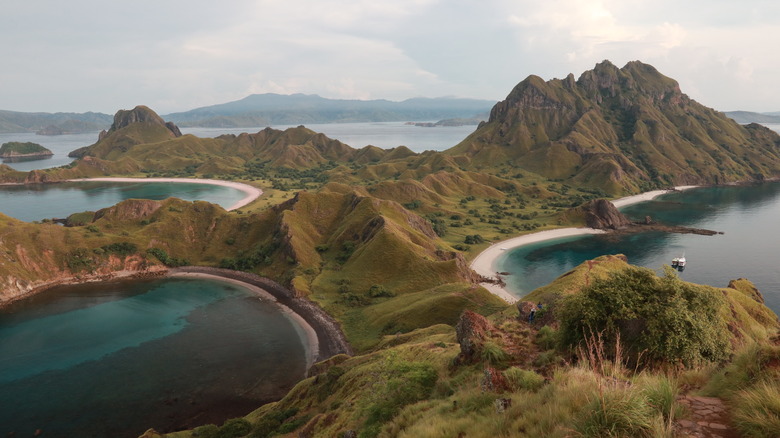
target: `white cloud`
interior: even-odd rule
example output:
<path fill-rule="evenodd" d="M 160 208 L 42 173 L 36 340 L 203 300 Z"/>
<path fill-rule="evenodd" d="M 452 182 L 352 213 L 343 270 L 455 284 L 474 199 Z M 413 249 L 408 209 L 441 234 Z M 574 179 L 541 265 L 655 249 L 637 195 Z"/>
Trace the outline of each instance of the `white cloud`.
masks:
<path fill-rule="evenodd" d="M 684 91 L 708 106 L 780 111 L 780 92 L 773 79 L 780 66 L 773 46 L 780 36 L 780 7 L 768 0 L 747 0 L 738 4 L 723 0 L 680 2 L 668 0 L 555 0 L 544 2 L 525 0 L 319 0 L 235 0 L 227 2 L 173 0 L 164 2 L 148 0 L 111 4 L 89 0 L 32 0 L 0 5 L 0 49 L 5 68 L 0 71 L 0 101 L 6 109 L 33 111 L 115 111 L 119 106 L 144 103 L 163 113 L 238 99 L 257 92 L 314 93 L 333 98 L 384 98 L 399 100 L 416 96 L 454 95 L 498 99 L 529 74 L 550 78 L 580 73 L 606 58 L 619 65 L 635 58 L 654 65 L 662 72 L 679 80 Z"/>

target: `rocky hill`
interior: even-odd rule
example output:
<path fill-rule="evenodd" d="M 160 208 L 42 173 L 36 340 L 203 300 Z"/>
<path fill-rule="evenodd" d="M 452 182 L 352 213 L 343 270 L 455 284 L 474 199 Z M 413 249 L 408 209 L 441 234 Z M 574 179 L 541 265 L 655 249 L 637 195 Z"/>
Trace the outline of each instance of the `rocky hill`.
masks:
<path fill-rule="evenodd" d="M 682 93 L 677 82 L 661 74 L 652 66 L 635 61 L 620 69 L 605 60 L 576 79 L 571 74 L 564 79 L 546 81 L 532 75 L 517 85 L 507 97 L 492 109 L 490 119 L 460 144 L 446 152 L 451 155 L 465 155 L 477 163 L 512 162 L 527 170 L 571 184 L 597 187 L 612 193 L 635 192 L 663 186 L 687 184 L 713 184 L 745 180 L 759 180 L 780 174 L 780 135 L 760 125 L 741 126 L 721 113 L 701 105 Z"/>

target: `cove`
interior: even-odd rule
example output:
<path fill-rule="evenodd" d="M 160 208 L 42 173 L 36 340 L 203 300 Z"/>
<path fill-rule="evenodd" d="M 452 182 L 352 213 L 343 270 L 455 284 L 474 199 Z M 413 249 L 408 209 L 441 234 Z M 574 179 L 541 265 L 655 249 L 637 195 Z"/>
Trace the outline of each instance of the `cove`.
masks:
<path fill-rule="evenodd" d="M 708 236 L 651 232 L 622 235 L 598 235 L 578 236 L 536 243 L 508 251 L 497 260 L 495 265 L 497 270 L 512 273 L 505 278 L 508 290 L 520 298 L 536 288 L 546 284 L 585 261 L 606 254 L 625 254 L 630 263 L 659 271 L 674 258 L 685 254 L 688 264 L 685 271 L 679 274 L 683 280 L 724 288 L 732 278 L 749 278 L 765 296 L 767 306 L 780 313 L 780 273 L 776 266 L 780 261 L 780 236 L 777 232 L 777 219 L 780 215 L 780 182 L 770 182 L 757 185 L 706 187 L 664 195 L 653 200 L 625 207 L 620 210 L 633 220 L 643 220 L 646 215 L 661 223 L 722 231 L 724 235 Z"/>
<path fill-rule="evenodd" d="M 101 181 L 67 182 L 52 184 L 0 185 L 0 213 L 28 222 L 50 218 L 64 218 L 71 214 L 84 211 L 94 211 L 114 205 L 126 199 L 143 199 L 162 200 L 170 197 L 174 197 L 189 201 L 201 200 L 221 205 L 225 209 L 247 196 L 244 192 L 234 188 L 208 184 L 157 182 L 109 182 Z"/>
<path fill-rule="evenodd" d="M 298 327 L 276 304 L 237 284 L 214 280 L 169 278 L 157 280 L 136 280 L 57 287 L 0 309 L 0 391 L 3 395 L 0 413 L 0 435 L 16 432 L 16 436 L 30 436 L 39 428 L 45 436 L 116 437 L 137 437 L 150 427 L 163 431 L 171 431 L 213 422 L 221 424 L 225 419 L 244 415 L 263 403 L 279 398 L 305 375 L 306 363 L 305 350 Z"/>

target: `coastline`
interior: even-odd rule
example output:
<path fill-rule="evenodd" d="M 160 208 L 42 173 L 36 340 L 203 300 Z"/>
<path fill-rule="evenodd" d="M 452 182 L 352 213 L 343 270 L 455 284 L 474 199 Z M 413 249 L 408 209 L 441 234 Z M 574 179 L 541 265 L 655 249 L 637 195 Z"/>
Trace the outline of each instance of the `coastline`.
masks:
<path fill-rule="evenodd" d="M 140 178 L 118 177 L 99 177 L 97 178 L 85 178 L 64 180 L 67 182 L 88 182 L 92 181 L 115 182 L 159 182 L 182 183 L 206 184 L 232 188 L 245 192 L 246 196 L 234 204 L 226 208 L 227 211 L 235 210 L 247 205 L 260 197 L 264 192 L 260 189 L 246 184 L 230 181 L 208 179 L 186 178 Z"/>
<path fill-rule="evenodd" d="M 505 252 L 528 244 L 570 236 L 607 233 L 606 231 L 592 228 L 583 227 L 579 228 L 560 228 L 527 234 L 495 243 L 477 255 L 470 264 L 471 269 L 483 277 L 495 278 L 497 274 L 495 264 L 499 257 Z M 692 189 L 701 186 L 678 186 L 668 190 L 655 190 L 610 201 L 618 208 L 650 200 L 667 193 Z M 501 298 L 509 304 L 514 304 L 520 300 L 503 286 L 492 283 L 481 283 L 487 290 Z"/>
<path fill-rule="evenodd" d="M 317 360 L 320 351 L 318 334 L 305 318 L 277 300 L 275 296 L 257 285 L 211 273 L 183 272 L 169 272 L 165 277 L 174 278 L 201 279 L 210 279 L 230 283 L 248 289 L 263 299 L 271 301 L 281 309 L 282 313 L 290 319 L 298 332 L 305 350 L 306 362 L 307 371 Z"/>
<path fill-rule="evenodd" d="M 170 269 L 167 273 L 168 277 L 210 278 L 218 280 L 238 283 L 257 293 L 262 297 L 274 300 L 286 315 L 293 319 L 301 329 L 307 357 L 307 370 L 315 363 L 329 358 L 338 354 L 354 354 L 337 321 L 316 304 L 304 298 L 295 296 L 293 292 L 271 280 L 251 273 L 211 267 L 189 266 Z"/>

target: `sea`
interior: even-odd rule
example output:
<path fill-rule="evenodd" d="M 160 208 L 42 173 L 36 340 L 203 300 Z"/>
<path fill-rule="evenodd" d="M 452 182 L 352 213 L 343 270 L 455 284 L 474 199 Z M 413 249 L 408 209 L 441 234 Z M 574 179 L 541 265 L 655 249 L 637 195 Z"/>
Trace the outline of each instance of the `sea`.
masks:
<path fill-rule="evenodd" d="M 311 124 L 305 126 L 313 131 L 323 133 L 331 138 L 336 139 L 355 148 L 360 148 L 369 145 L 387 149 L 403 145 L 416 152 L 422 152 L 426 150 L 444 150 L 457 144 L 476 129 L 474 125 L 424 127 L 408 124 L 404 122 L 367 122 L 361 123 Z M 37 143 L 51 150 L 55 154 L 49 158 L 21 161 L 3 159 L 2 163 L 21 171 L 58 167 L 74 161 L 66 155 L 75 149 L 97 143 L 99 132 L 84 133 L 53 136 L 45 136 L 32 133 L 0 133 L 0 145 L 7 142 L 30 142 Z M 181 128 L 182 134 L 190 134 L 204 138 L 213 138 L 224 134 L 257 133 L 266 127 L 228 128 L 210 128 L 189 127 Z M 275 125 L 271 127 L 282 130 L 298 125 Z"/>
<path fill-rule="evenodd" d="M 36 436 L 67 437 L 137 437 L 149 428 L 170 431 L 211 423 L 221 424 L 225 419 L 245 415 L 263 403 L 279 398 L 304 376 L 306 359 L 300 328 L 273 303 L 238 285 L 221 281 L 175 279 L 109 282 L 56 287 L 0 310 L 0 435 L 21 437 Z"/>
<path fill-rule="evenodd" d="M 159 430 L 175 430 L 244 415 L 265 401 L 276 398 L 303 376 L 306 360 L 300 328 L 273 305 L 236 284 L 207 280 L 166 279 L 162 280 L 108 282 L 58 287 L 0 309 L 0 435 L 31 436 L 40 430 L 41 436 L 136 437 L 151 426 Z M 780 310 L 780 239 L 775 221 L 780 213 L 780 182 L 761 185 L 705 188 L 676 193 L 622 209 L 637 220 L 649 216 L 660 222 L 723 231 L 716 236 L 646 233 L 621 236 L 586 236 L 544 242 L 508 251 L 500 261 L 502 271 L 509 271 L 508 286 L 519 298 L 587 260 L 605 254 L 625 254 L 631 263 L 659 270 L 673 258 L 685 255 L 689 262 L 682 279 L 722 287 L 732 278 L 747 277 L 757 285 L 774 311 Z M 39 189 L 0 189 L 0 212 L 27 220 L 37 220 L 105 207 L 125 198 L 125 191 L 140 190 L 127 196 L 144 198 L 159 190 L 174 190 L 158 196 L 176 196 L 191 200 L 205 198 L 213 188 L 199 184 L 190 198 L 177 191 L 184 185 L 145 183 L 131 190 L 123 184 L 105 183 L 75 187 L 57 184 Z M 387 148 L 404 145 L 415 151 L 440 150 L 454 146 L 474 130 L 474 126 L 425 128 L 399 123 L 362 123 L 306 126 L 355 147 L 370 145 Z M 52 159 L 8 164 L 22 171 L 68 164 L 68 151 L 94 143 L 98 133 L 51 137 L 10 134 L 0 134 L 0 141 L 35 141 L 56 152 Z M 234 130 L 193 128 L 182 131 L 204 137 L 243 132 L 257 132 L 263 128 Z M 77 200 L 63 201 L 69 191 L 80 192 Z M 33 213 L 32 204 L 45 204 L 47 209 Z M 47 208 L 59 204 L 69 207 L 69 211 Z M 213 201 L 225 205 L 234 200 Z"/>
<path fill-rule="evenodd" d="M 208 184 L 188 183 L 141 182 L 97 182 L 81 181 L 50 184 L 7 185 L 0 185 L 0 213 L 28 222 L 56 218 L 65 218 L 71 214 L 86 211 L 94 211 L 114 205 L 126 199 L 144 199 L 161 200 L 174 197 L 188 201 L 203 200 L 228 208 L 244 198 L 247 194 L 235 188 Z"/>
<path fill-rule="evenodd" d="M 711 236 L 655 232 L 615 235 L 610 234 L 578 236 L 540 242 L 507 251 L 496 262 L 496 270 L 511 273 L 506 278 L 508 291 L 519 298 L 548 283 L 587 260 L 606 254 L 624 254 L 629 263 L 649 268 L 663 274 L 663 265 L 669 265 L 673 258 L 685 256 L 687 263 L 685 270 L 677 274 L 684 280 L 719 287 L 726 287 L 731 279 L 746 278 L 752 281 L 764 295 L 768 307 L 780 315 L 780 238 L 777 219 L 780 215 L 780 181 L 752 185 L 705 187 L 667 194 L 650 201 L 624 207 L 620 210 L 634 221 L 644 221 L 647 216 L 660 223 L 706 229 L 724 233 Z"/>

